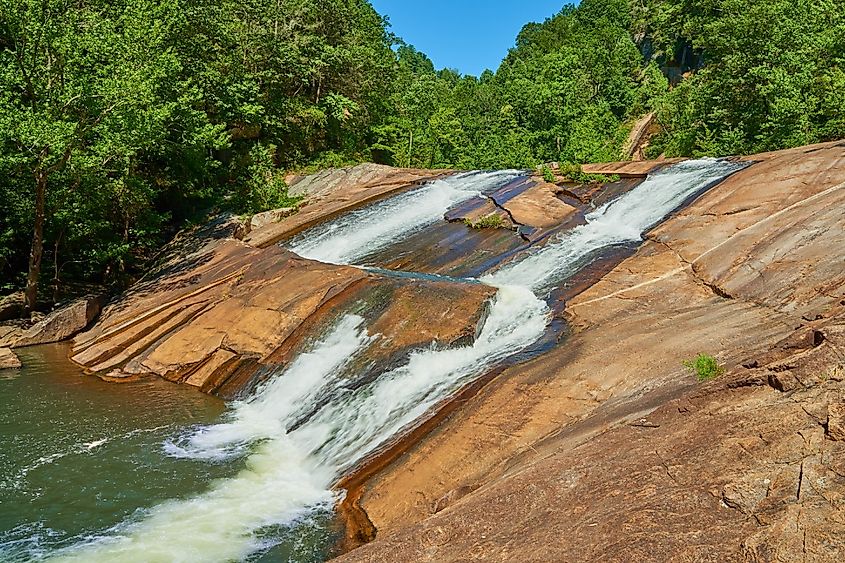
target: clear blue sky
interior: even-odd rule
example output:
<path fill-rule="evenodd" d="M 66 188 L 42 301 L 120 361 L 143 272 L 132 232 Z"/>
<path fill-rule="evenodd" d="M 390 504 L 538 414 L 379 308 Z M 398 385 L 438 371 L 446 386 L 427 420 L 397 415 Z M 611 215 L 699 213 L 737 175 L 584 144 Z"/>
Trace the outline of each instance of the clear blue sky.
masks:
<path fill-rule="evenodd" d="M 391 24 L 391 31 L 430 57 L 437 68 L 454 68 L 465 74 L 478 75 L 486 69 L 496 70 L 509 49 L 513 47 L 517 35 L 525 24 L 532 21 L 541 22 L 560 11 L 566 3 L 578 3 L 573 0 L 370 0 L 379 13 L 387 15 Z"/>

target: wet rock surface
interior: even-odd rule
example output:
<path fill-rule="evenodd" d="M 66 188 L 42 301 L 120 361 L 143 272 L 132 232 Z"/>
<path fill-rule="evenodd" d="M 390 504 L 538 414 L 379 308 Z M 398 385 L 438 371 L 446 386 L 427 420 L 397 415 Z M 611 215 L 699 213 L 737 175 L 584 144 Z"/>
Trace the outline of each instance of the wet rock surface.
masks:
<path fill-rule="evenodd" d="M 252 388 L 256 382 L 282 366 L 320 331 L 323 323 L 345 311 L 370 316 L 376 327 L 383 327 L 368 359 L 375 367 L 402 355 L 403 351 L 437 342 L 445 346 L 473 339 L 493 289 L 479 284 L 422 280 L 379 275 L 356 268 L 324 264 L 301 258 L 277 246 L 259 250 L 233 238 L 216 238 L 213 230 L 184 240 L 190 252 L 177 252 L 160 266 L 159 270 L 108 306 L 95 326 L 75 339 L 71 359 L 107 380 L 124 381 L 152 375 L 198 387 L 204 391 L 232 398 Z"/>
<path fill-rule="evenodd" d="M 311 226 L 335 216 L 340 213 L 367 204 L 435 178 L 448 171 L 439 172 L 427 170 L 401 169 L 372 164 L 364 164 L 349 168 L 332 169 L 299 179 L 288 189 L 291 195 L 305 197 L 297 213 L 258 226 L 245 237 L 244 241 L 251 246 L 263 248 L 290 237 Z"/>
<path fill-rule="evenodd" d="M 388 269 L 421 272 L 460 277 L 479 277 L 533 246 L 545 244 L 555 235 L 584 222 L 584 214 L 637 186 L 643 178 L 632 178 L 608 184 L 582 184 L 570 183 L 559 186 L 526 176 L 507 183 L 479 197 L 472 198 L 449 209 L 444 216 L 446 223 L 438 222 L 370 257 L 369 262 Z M 494 225 L 485 224 L 485 218 L 498 217 Z"/>
<path fill-rule="evenodd" d="M 666 560 L 837 561 L 845 551 L 842 419 L 845 304 L 845 260 L 842 218 L 845 189 L 845 147 L 832 143 L 751 157 L 756 164 L 732 176 L 652 232 L 638 252 L 567 304 L 566 313 L 576 332 L 563 345 L 526 364 L 508 368 L 399 459 L 369 479 L 358 502 L 378 532 L 374 542 L 349 553 L 342 559 L 363 561 L 400 560 Z M 680 363 L 700 353 L 714 354 L 729 372 L 715 382 L 701 385 Z M 637 163 L 638 171 L 663 164 Z"/>
<path fill-rule="evenodd" d="M 21 363 L 19 359 L 16 355 L 10 348 L 4 347 L 0 347 L 0 370 L 17 368 L 21 368 Z"/>

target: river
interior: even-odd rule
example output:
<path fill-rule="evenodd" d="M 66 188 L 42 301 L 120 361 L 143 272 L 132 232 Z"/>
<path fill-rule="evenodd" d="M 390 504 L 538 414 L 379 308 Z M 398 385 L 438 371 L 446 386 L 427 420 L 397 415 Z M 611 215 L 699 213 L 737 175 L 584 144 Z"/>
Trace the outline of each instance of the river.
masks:
<path fill-rule="evenodd" d="M 23 359 L 28 368 L 5 380 L 3 438 L 14 443 L 4 467 L 11 488 L 3 496 L 3 555 L 75 561 L 136 561 L 321 560 L 328 556 L 335 535 L 330 513 L 340 494 L 331 486 L 362 459 L 418 422 L 426 413 L 499 362 L 525 349 L 543 335 L 548 321 L 547 293 L 605 249 L 642 240 L 641 235 L 694 195 L 742 167 L 724 161 L 702 160 L 670 166 L 625 194 L 588 213 L 585 222 L 482 277 L 480 281 L 498 289 L 488 316 L 474 344 L 450 349 L 424 348 L 413 353 L 405 364 L 389 370 L 360 388 L 346 388 L 341 374 L 371 339 L 362 317 L 346 315 L 283 371 L 265 381 L 250 397 L 224 408 L 218 401 L 161 381 L 112 386 L 83 378 L 54 352 L 31 351 Z M 287 245 L 307 257 L 334 263 L 368 265 L 367 258 L 440 219 L 448 207 L 518 176 L 516 171 L 462 174 L 381 202 L 306 231 Z"/>

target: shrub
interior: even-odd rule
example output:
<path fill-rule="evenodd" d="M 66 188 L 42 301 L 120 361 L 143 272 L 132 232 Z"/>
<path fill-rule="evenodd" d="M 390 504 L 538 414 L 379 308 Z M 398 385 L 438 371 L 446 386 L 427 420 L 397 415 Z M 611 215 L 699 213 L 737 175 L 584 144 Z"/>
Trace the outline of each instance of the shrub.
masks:
<path fill-rule="evenodd" d="M 471 228 L 475 229 L 496 228 L 501 228 L 503 225 L 503 219 L 498 213 L 493 213 L 480 218 L 474 222 L 468 219 L 464 220 L 465 224 Z"/>
<path fill-rule="evenodd" d="M 692 371 L 697 377 L 698 381 L 702 382 L 710 380 L 723 374 L 725 369 L 717 363 L 719 362 L 712 356 L 705 354 L 700 354 L 693 360 L 684 361 L 683 365 Z"/>
<path fill-rule="evenodd" d="M 554 173 L 549 166 L 543 164 L 542 169 L 542 175 L 545 181 L 549 183 L 556 183 L 556 178 Z"/>
<path fill-rule="evenodd" d="M 576 163 L 563 163 L 560 169 L 560 173 L 574 182 L 583 183 L 609 183 L 618 181 L 621 178 L 617 175 L 590 174 L 583 172 L 581 165 Z"/>

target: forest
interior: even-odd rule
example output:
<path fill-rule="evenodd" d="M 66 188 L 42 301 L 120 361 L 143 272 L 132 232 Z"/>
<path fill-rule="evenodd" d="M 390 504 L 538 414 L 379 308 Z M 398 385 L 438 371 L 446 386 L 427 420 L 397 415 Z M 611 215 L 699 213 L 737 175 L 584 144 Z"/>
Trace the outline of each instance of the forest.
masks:
<path fill-rule="evenodd" d="M 659 128 L 646 157 L 747 154 L 845 137 L 845 13 L 839 0 L 584 0 L 541 23 L 526 24 L 499 68 L 476 77 L 434 67 L 428 56 L 402 41 L 366 0 L 0 0 L 0 294 L 25 289 L 28 309 L 44 308 L 91 285 L 125 287 L 175 231 L 220 211 L 245 214 L 292 204 L 284 180 L 285 174 L 370 161 L 402 167 L 475 169 L 530 168 L 551 161 L 573 164 L 617 160 L 634 121 L 652 111 Z"/>

